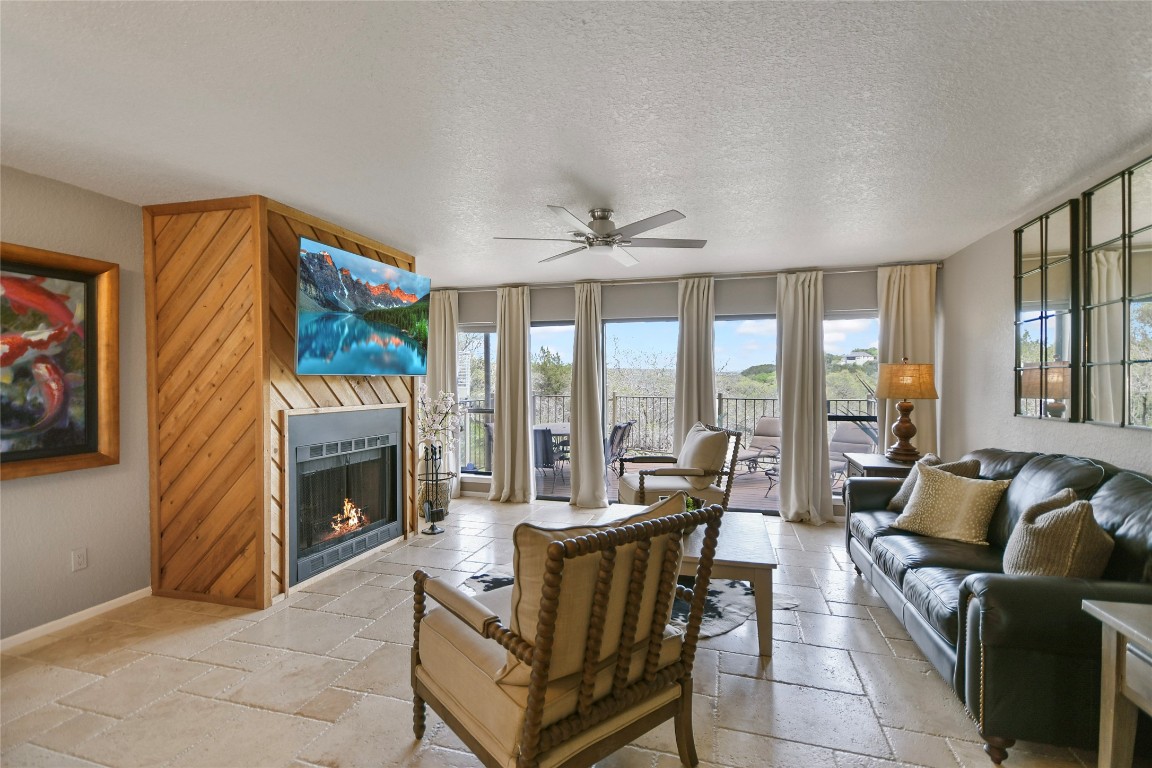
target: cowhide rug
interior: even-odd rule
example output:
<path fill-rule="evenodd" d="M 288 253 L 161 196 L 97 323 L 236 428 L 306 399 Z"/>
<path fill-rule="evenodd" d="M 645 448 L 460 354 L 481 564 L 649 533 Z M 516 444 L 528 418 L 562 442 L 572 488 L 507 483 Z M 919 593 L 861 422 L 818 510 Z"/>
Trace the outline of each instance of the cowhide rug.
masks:
<path fill-rule="evenodd" d="M 748 581 L 713 579 L 709 585 L 701 628 L 701 637 L 712 637 L 726 633 L 743 624 L 755 610 L 753 591 Z M 486 573 L 476 574 L 465 581 L 464 585 L 477 594 L 509 586 L 514 582 L 510 567 L 497 567 Z M 684 601 L 676 600 L 673 605 L 672 622 L 683 626 L 686 622 L 690 606 Z M 794 609 L 798 603 L 793 597 L 779 593 L 773 593 L 773 608 L 777 610 Z M 691 586 L 692 578 L 681 576 L 680 583 L 685 586 Z"/>

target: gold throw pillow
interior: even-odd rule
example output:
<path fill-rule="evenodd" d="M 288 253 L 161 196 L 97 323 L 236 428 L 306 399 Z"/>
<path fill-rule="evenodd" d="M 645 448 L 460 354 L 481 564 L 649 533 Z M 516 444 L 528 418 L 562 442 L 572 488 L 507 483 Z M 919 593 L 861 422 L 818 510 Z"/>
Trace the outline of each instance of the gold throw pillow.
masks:
<path fill-rule="evenodd" d="M 1006 545 L 1003 562 L 1005 574 L 1052 576 L 1095 579 L 1103 575 L 1114 546 L 1114 541 L 1096 522 L 1090 502 L 1077 500 L 1073 489 L 1065 489 L 1052 497 L 1031 507 L 1021 516 Z"/>
<path fill-rule="evenodd" d="M 976 544 L 986 544 L 988 525 L 1000 499 L 1011 480 L 984 480 L 963 478 L 937 468 L 916 464 L 912 471 L 920 474 L 907 506 L 893 523 L 894 527 L 929 536 Z"/>

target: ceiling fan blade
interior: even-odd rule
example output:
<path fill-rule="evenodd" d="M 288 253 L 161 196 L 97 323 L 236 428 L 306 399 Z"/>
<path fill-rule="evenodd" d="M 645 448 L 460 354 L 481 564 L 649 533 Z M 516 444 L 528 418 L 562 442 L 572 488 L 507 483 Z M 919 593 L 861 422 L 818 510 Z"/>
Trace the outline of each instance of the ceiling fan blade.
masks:
<path fill-rule="evenodd" d="M 613 246 L 611 249 L 611 256 L 621 264 L 627 267 L 633 266 L 639 263 L 639 260 L 619 246 Z"/>
<path fill-rule="evenodd" d="M 543 259 L 538 263 L 543 263 L 550 262 L 586 249 L 587 246 L 583 246 Z"/>
<path fill-rule="evenodd" d="M 702 248 L 708 240 L 678 239 L 644 238 L 630 238 L 625 243 L 630 247 L 653 247 L 676 248 Z"/>
<path fill-rule="evenodd" d="M 631 236 L 686 218 L 680 211 L 671 210 L 622 226 L 607 234 L 608 237 L 622 236 L 626 240 Z"/>
<path fill-rule="evenodd" d="M 505 240 L 543 241 L 570 242 L 575 243 L 582 242 L 584 241 L 571 238 L 538 238 L 516 237 L 495 237 L 492 239 Z"/>
<path fill-rule="evenodd" d="M 569 226 L 573 227 L 578 231 L 585 234 L 595 235 L 596 234 L 588 225 L 566 209 L 560 206 L 548 205 L 547 207 L 559 218 L 564 222 L 565 226 Z"/>

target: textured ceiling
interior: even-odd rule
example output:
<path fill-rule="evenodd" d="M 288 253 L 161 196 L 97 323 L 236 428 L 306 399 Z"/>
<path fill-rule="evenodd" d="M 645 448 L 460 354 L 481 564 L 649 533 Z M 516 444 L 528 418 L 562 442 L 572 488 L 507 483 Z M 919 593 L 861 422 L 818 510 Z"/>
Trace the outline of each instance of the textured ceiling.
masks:
<path fill-rule="evenodd" d="M 142 205 L 258 192 L 411 252 L 437 285 L 474 285 L 865 264 L 944 257 L 1033 210 L 1038 201 L 1152 139 L 1152 9 L 1149 3 L 778 3 L 38 2 L 4 1 L 0 33 L 0 136 L 5 164 Z M 605 257 L 580 254 L 544 265 L 537 260 L 566 249 L 563 243 L 493 242 L 492 236 L 565 236 L 544 205 L 563 205 L 582 217 L 589 207 L 613 207 L 618 225 L 676 207 L 688 217 L 646 235 L 709 239 L 704 250 L 634 249 L 641 264 L 627 269 Z"/>

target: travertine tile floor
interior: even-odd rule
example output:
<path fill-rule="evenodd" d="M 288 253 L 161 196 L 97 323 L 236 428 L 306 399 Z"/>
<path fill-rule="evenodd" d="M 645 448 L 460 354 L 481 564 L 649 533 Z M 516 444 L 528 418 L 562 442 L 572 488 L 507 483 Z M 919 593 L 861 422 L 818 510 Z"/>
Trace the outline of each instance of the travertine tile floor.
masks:
<path fill-rule="evenodd" d="M 395 766 L 463 768 L 480 764 L 432 712 L 424 741 L 412 738 L 408 663 L 411 634 L 410 574 L 416 565 L 456 583 L 511 558 L 510 531 L 520 520 L 581 523 L 604 517 L 554 502 L 513 505 L 466 499 L 455 502 L 443 536 L 421 536 L 337 572 L 261 612 L 161 598 L 146 598 L 6 652 L 0 661 L 0 763 L 7 767 L 28 766 Z M 776 650 L 770 662 L 755 656 L 755 621 L 701 644 L 696 663 L 695 733 L 702 767 L 763 768 L 928 766 L 932 768 L 990 767 L 961 703 L 920 654 L 877 595 L 856 576 L 844 551 L 842 525 L 795 525 L 764 516 L 778 555 L 777 585 L 800 602 L 798 610 L 774 612 Z M 598 764 L 609 768 L 672 768 L 679 765 L 670 723 Z M 1009 753 L 1012 768 L 1081 768 L 1095 765 L 1095 754 L 1023 743 Z"/>

